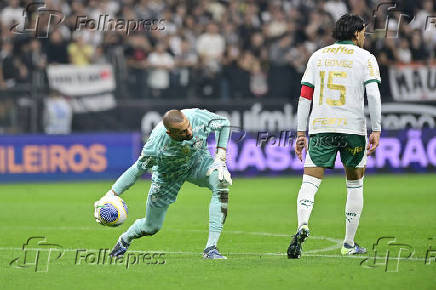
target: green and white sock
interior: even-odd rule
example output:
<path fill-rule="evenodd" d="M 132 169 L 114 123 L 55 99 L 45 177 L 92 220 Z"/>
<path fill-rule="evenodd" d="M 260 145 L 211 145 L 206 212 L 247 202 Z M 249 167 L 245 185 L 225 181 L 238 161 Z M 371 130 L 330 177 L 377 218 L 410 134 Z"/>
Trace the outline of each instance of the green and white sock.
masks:
<path fill-rule="evenodd" d="M 320 185 L 322 180 L 305 174 L 303 178 L 302 184 L 297 198 L 297 206 L 298 228 L 299 228 L 303 225 L 307 225 L 313 208 L 314 202 L 314 197 Z"/>
<path fill-rule="evenodd" d="M 346 180 L 347 190 L 347 199 L 345 211 L 346 223 L 346 232 L 344 242 L 350 245 L 354 246 L 354 239 L 359 223 L 360 216 L 363 208 L 363 178 L 357 180 Z"/>

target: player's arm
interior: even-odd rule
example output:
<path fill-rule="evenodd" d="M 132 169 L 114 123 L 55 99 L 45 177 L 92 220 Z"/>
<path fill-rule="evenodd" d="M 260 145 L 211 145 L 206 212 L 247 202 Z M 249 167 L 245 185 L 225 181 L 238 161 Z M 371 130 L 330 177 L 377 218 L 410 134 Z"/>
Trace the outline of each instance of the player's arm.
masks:
<path fill-rule="evenodd" d="M 378 146 L 380 138 L 381 130 L 381 102 L 380 93 L 377 82 L 372 82 L 365 85 L 367 97 L 369 110 L 371 122 L 372 132 L 370 135 L 368 145 L 367 144 L 368 155 L 372 154 Z"/>
<path fill-rule="evenodd" d="M 153 156 L 141 155 L 136 162 L 119 177 L 112 187 L 111 191 L 115 195 L 120 195 L 134 184 L 138 178 L 148 171 L 153 166 L 154 162 Z"/>
<path fill-rule="evenodd" d="M 230 137 L 230 123 L 228 119 L 206 110 L 198 110 L 197 117 L 200 118 L 205 125 L 205 129 L 211 132 L 215 132 L 215 138 L 217 147 L 214 162 L 210 167 L 207 173 L 208 177 L 214 170 L 217 170 L 219 175 L 219 180 L 225 180 L 227 183 L 232 184 L 231 176 L 227 168 L 226 163 L 226 153 L 228 141 Z"/>
<path fill-rule="evenodd" d="M 301 81 L 302 86 L 297 110 L 297 138 L 295 146 L 295 153 L 302 162 L 302 153 L 303 149 L 307 149 L 307 139 L 306 134 L 309 114 L 313 96 L 315 79 L 314 75 L 315 71 L 314 62 L 314 54 L 309 58 L 306 69 Z"/>
<path fill-rule="evenodd" d="M 309 114 L 313 96 L 314 88 L 304 83 L 301 88 L 300 98 L 299 99 L 297 111 L 297 137 L 295 149 L 295 152 L 300 160 L 302 162 L 302 153 L 303 149 L 307 149 L 307 139 L 306 134 Z"/>
<path fill-rule="evenodd" d="M 367 144 L 368 155 L 375 151 L 379 144 L 380 137 L 381 131 L 381 98 L 379 89 L 378 84 L 381 82 L 379 70 L 377 62 L 374 56 L 371 54 L 366 64 L 366 71 L 364 83 L 367 96 L 368 104 L 370 115 L 372 131 L 370 135 L 368 145 Z"/>
<path fill-rule="evenodd" d="M 150 156 L 141 155 L 137 161 L 119 177 L 115 183 L 112 187 L 104 196 L 94 203 L 94 215 L 97 223 L 101 223 L 99 215 L 97 210 L 102 204 L 102 200 L 106 197 L 111 196 L 115 196 L 120 195 L 135 183 L 138 178 L 145 173 L 148 169 L 152 167 L 153 163 L 153 158 Z"/>

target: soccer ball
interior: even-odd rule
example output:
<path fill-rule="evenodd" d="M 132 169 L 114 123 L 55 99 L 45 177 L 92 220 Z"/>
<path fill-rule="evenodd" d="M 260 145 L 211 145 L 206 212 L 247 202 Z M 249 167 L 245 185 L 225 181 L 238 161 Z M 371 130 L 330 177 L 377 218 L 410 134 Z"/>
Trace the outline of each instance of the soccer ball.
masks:
<path fill-rule="evenodd" d="M 128 213 L 128 209 L 127 205 L 123 200 L 123 199 L 118 196 L 104 196 L 98 203 L 96 207 L 96 215 L 98 219 L 102 225 L 115 227 L 121 225 L 127 219 Z"/>

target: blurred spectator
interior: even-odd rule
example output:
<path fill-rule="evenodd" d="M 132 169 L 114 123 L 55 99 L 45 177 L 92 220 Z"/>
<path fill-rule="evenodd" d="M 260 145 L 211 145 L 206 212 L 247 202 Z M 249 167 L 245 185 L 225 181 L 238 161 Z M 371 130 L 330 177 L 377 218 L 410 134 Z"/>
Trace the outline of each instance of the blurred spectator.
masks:
<path fill-rule="evenodd" d="M 195 69 L 198 64 L 198 56 L 188 40 L 182 40 L 180 45 L 181 50 L 179 54 L 176 54 L 175 58 L 175 62 L 176 68 L 174 71 L 174 87 L 172 97 L 177 98 L 185 98 L 192 94 L 192 86 L 194 83 L 194 76 L 196 72 Z"/>
<path fill-rule="evenodd" d="M 202 63 L 208 67 L 215 71 L 219 69 L 219 62 L 220 62 L 225 49 L 225 44 L 224 39 L 218 32 L 218 28 L 216 24 L 210 23 L 207 27 L 207 31 L 199 36 L 196 47 Z"/>
<path fill-rule="evenodd" d="M 125 46 L 124 53 L 126 60 L 128 68 L 128 79 L 130 91 L 131 95 L 135 98 L 141 98 L 143 94 L 147 89 L 147 75 L 145 70 L 147 62 L 146 62 L 150 49 L 150 45 L 146 38 L 142 36 L 136 34 L 129 37 Z"/>
<path fill-rule="evenodd" d="M 347 10 L 347 5 L 343 2 L 339 0 L 329 0 L 331 1 L 327 1 L 324 5 L 324 8 L 327 12 L 331 14 L 335 21 L 337 21 L 342 15 L 347 13 L 348 9 Z"/>
<path fill-rule="evenodd" d="M 407 39 L 401 39 L 397 54 L 398 58 L 397 59 L 399 62 L 404 63 L 406 64 L 411 62 L 412 58 L 411 52 L 410 50 L 409 43 Z"/>
<path fill-rule="evenodd" d="M 0 53 L 1 67 L 1 74 L 0 85 L 2 88 L 9 87 L 7 88 L 14 87 L 16 83 L 24 83 L 30 81 L 30 74 L 28 69 L 26 66 L 18 56 L 13 54 L 13 47 L 12 43 L 8 42 L 4 42 Z"/>
<path fill-rule="evenodd" d="M 52 64 L 65 64 L 69 63 L 68 55 L 67 50 L 68 43 L 64 40 L 59 30 L 55 30 L 50 34 L 48 42 L 46 41 L 44 42 L 46 45 L 45 51 L 47 56 L 48 62 Z"/>
<path fill-rule="evenodd" d="M 260 61 L 256 60 L 254 60 L 251 66 L 250 85 L 250 90 L 253 95 L 258 98 L 262 97 L 266 95 L 268 91 L 268 88 L 266 74 L 262 69 L 261 66 Z"/>
<path fill-rule="evenodd" d="M 151 93 L 152 97 L 159 97 L 169 88 L 170 80 L 170 71 L 174 66 L 174 59 L 169 53 L 165 51 L 165 46 L 161 43 L 156 45 L 155 50 L 148 56 L 147 60 L 148 66 L 150 70 L 148 78 L 148 84 L 151 89 Z"/>
<path fill-rule="evenodd" d="M 44 100 L 43 125 L 45 134 L 67 134 L 71 133 L 72 123 L 72 108 L 69 102 L 57 91 L 52 91 L 49 96 L 49 97 Z"/>
<path fill-rule="evenodd" d="M 9 26 L 13 24 L 19 24 L 19 28 L 23 28 L 24 24 L 23 9 L 20 5 L 20 1 L 18 0 L 9 0 L 8 2 L 8 6 L 2 9 L 0 17 L 3 24 L 4 25 Z"/>
<path fill-rule="evenodd" d="M 80 66 L 89 65 L 91 62 L 91 57 L 92 59 L 94 53 L 94 49 L 92 46 L 85 42 L 82 33 L 76 31 L 73 35 L 73 42 L 69 44 L 68 49 L 69 58 L 71 63 L 71 64 Z"/>
<path fill-rule="evenodd" d="M 388 10 L 386 5 L 379 9 L 374 20 L 371 13 L 380 0 L 263 0 L 229 1 L 203 0 L 193 1 L 155 0 L 84 0 L 76 1 L 58 0 L 44 1 L 47 8 L 61 11 L 65 16 L 64 23 L 52 28 L 48 39 L 25 39 L 29 37 L 12 32 L 11 25 L 24 22 L 22 11 L 31 0 L 0 0 L 0 62 L 0 88 L 11 87 L 21 83 L 30 82 L 33 71 L 44 72 L 49 64 L 69 64 L 82 65 L 112 63 L 117 74 L 124 74 L 116 80 L 126 80 L 126 97 L 142 98 L 148 96 L 167 98 L 248 98 L 252 97 L 293 98 L 298 95 L 300 79 L 310 56 L 315 50 L 333 42 L 331 35 L 335 20 L 345 13 L 357 13 L 369 23 L 367 31 L 377 32 L 367 35 L 365 45 L 378 59 L 382 76 L 382 90 L 388 94 L 389 66 L 396 63 L 429 63 L 436 60 L 436 35 L 434 27 L 425 27 L 429 16 L 435 15 L 435 0 L 416 1 L 410 0 L 399 1 L 398 9 Z M 110 25 L 105 30 L 81 28 L 80 35 L 75 30 L 78 15 L 98 21 L 100 16 L 106 14 L 113 19 L 128 19 L 158 20 L 160 29 L 139 28 L 128 36 L 123 30 Z M 41 13 L 38 19 L 41 27 L 45 27 L 49 20 L 48 14 Z M 400 22 L 401 14 L 412 15 L 416 10 L 415 18 L 411 21 L 404 16 Z M 387 39 L 383 29 L 389 16 Z M 29 12 L 27 18 L 36 20 L 35 13 Z"/>
<path fill-rule="evenodd" d="M 424 44 L 420 31 L 416 31 L 412 34 L 411 47 L 411 59 L 415 62 L 424 62 L 429 59 L 429 54 Z"/>

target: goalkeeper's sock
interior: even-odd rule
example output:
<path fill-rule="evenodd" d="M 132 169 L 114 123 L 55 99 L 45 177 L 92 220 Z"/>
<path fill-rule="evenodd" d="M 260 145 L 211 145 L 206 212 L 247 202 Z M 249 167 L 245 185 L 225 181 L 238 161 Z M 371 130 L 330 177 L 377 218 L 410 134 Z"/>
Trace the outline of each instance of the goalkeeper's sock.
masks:
<path fill-rule="evenodd" d="M 221 232 L 219 232 L 209 231 L 209 237 L 205 248 L 210 248 L 208 247 L 216 246 L 218 242 Z"/>
<path fill-rule="evenodd" d="M 356 180 L 346 180 L 347 190 L 347 199 L 345 212 L 346 222 L 346 232 L 344 242 L 349 245 L 354 246 L 354 237 L 356 233 L 359 223 L 359 221 L 363 206 L 363 178 Z"/>
<path fill-rule="evenodd" d="M 228 192 L 227 188 L 224 190 L 214 191 L 209 205 L 209 237 L 205 248 L 208 248 L 212 246 L 216 246 L 218 242 L 227 214 Z"/>
<path fill-rule="evenodd" d="M 310 217 L 311 212 L 313 208 L 314 201 L 314 197 L 320 185 L 322 180 L 308 175 L 304 174 L 302 183 L 297 199 L 297 206 L 298 226 L 299 229 L 303 225 L 307 225 Z"/>

